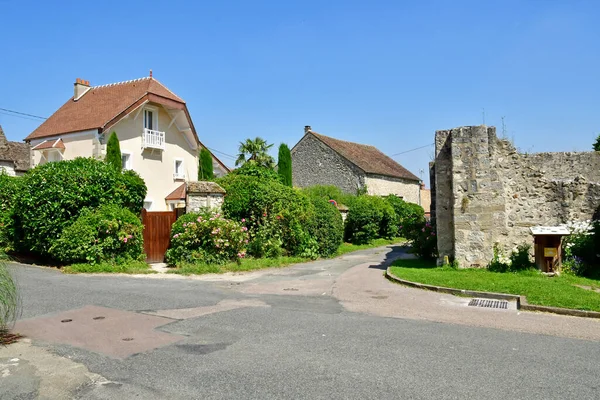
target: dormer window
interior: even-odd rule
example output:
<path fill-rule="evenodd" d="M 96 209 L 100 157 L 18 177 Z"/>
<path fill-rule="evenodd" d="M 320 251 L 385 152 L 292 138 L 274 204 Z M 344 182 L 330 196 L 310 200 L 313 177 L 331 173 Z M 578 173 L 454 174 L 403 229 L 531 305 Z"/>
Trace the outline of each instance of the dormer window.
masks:
<path fill-rule="evenodd" d="M 174 162 L 174 172 L 173 176 L 175 180 L 184 179 L 185 179 L 184 164 L 184 163 L 183 159 L 175 159 Z"/>

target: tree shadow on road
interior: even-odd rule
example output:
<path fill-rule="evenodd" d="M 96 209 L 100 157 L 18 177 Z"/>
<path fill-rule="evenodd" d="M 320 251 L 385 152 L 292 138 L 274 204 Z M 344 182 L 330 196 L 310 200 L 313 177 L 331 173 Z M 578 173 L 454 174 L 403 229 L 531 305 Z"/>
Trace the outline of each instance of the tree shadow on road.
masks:
<path fill-rule="evenodd" d="M 392 262 L 400 258 L 411 258 L 414 256 L 407 251 L 411 248 L 405 245 L 391 245 L 386 247 L 390 249 L 386 254 L 384 260 L 379 263 L 370 265 L 368 268 L 373 269 L 386 270 L 390 266 Z"/>

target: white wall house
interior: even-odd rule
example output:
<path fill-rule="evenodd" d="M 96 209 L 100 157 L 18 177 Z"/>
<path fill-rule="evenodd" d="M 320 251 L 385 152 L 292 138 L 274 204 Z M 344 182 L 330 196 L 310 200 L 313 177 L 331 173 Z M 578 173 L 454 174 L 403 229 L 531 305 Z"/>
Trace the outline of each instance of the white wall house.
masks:
<path fill-rule="evenodd" d="M 185 102 L 151 76 L 135 80 L 92 87 L 88 81 L 77 79 L 74 85 L 74 96 L 25 139 L 32 147 L 31 164 L 35 166 L 42 163 L 73 159 L 77 157 L 91 157 L 104 160 L 106 152 L 106 144 L 111 133 L 115 132 L 120 142 L 123 168 L 136 171 L 145 180 L 148 192 L 143 206 L 149 211 L 165 211 L 173 208 L 179 202 L 166 198 L 186 181 L 197 181 L 199 152 L 204 146 L 199 140 Z M 216 177 L 230 172 L 227 167 L 213 154 L 213 166 Z"/>

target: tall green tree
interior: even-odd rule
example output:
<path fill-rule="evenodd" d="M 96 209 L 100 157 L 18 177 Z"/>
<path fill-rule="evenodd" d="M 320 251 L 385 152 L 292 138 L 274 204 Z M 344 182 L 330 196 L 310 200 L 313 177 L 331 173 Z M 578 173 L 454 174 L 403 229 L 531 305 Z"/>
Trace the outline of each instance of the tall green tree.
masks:
<path fill-rule="evenodd" d="M 274 159 L 268 153 L 268 151 L 274 144 L 269 144 L 263 139 L 257 136 L 254 140 L 250 139 L 246 139 L 244 142 L 240 142 L 239 153 L 235 164 L 236 166 L 251 162 L 263 167 L 274 168 Z"/>
<path fill-rule="evenodd" d="M 594 151 L 600 151 L 600 134 L 599 134 L 593 146 Z"/>
<path fill-rule="evenodd" d="M 286 143 L 282 143 L 279 147 L 278 156 L 278 168 L 277 172 L 281 177 L 282 183 L 287 186 L 292 187 L 292 164 L 291 153 L 289 148 Z"/>
<path fill-rule="evenodd" d="M 199 170 L 198 174 L 199 180 L 210 180 L 214 179 L 213 164 L 212 156 L 210 152 L 207 148 L 202 148 L 200 152 L 200 159 Z"/>
<path fill-rule="evenodd" d="M 107 150 L 105 160 L 108 164 L 112 165 L 115 169 L 120 170 L 122 169 L 122 158 L 120 148 L 120 144 L 116 132 L 113 131 L 108 140 L 107 145 Z"/>

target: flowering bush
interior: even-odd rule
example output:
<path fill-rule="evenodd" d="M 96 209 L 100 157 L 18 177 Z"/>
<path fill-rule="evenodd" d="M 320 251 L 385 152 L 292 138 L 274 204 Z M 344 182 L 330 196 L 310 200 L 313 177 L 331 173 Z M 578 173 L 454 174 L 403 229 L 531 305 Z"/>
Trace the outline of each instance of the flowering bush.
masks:
<path fill-rule="evenodd" d="M 432 259 L 437 257 L 437 238 L 435 225 L 425 221 L 419 225 L 415 225 L 412 240 L 412 252 L 419 257 L 427 259 Z"/>
<path fill-rule="evenodd" d="M 516 272 L 531 269 L 536 265 L 532 262 L 530 253 L 531 247 L 529 244 L 522 244 L 517 246 L 516 250 L 512 251 L 509 257 L 506 257 L 501 250 L 498 244 L 496 243 L 493 248 L 494 256 L 492 260 L 487 267 L 491 272 Z"/>
<path fill-rule="evenodd" d="M 238 260 L 246 256 L 245 248 L 248 243 L 248 228 L 240 223 L 225 218 L 218 213 L 205 212 L 186 214 L 180 218 L 173 226 L 171 240 L 171 245 L 166 254 L 166 259 L 169 264 L 174 265 L 183 262 L 201 262 L 211 264 L 219 264 Z"/>
<path fill-rule="evenodd" d="M 129 260 L 143 260 L 143 226 L 139 218 L 129 210 L 117 205 L 108 204 L 92 211 L 88 209 L 83 210 L 75 222 L 63 230 L 60 236 L 53 244 L 50 249 L 50 254 L 56 261 L 67 264 L 82 262 L 95 263 L 106 261 L 120 263 Z"/>
<path fill-rule="evenodd" d="M 246 223 L 249 227 L 250 235 L 248 250 L 251 255 L 255 257 L 271 257 L 275 258 L 283 255 L 283 245 L 282 232 L 283 230 L 282 219 L 281 215 L 271 216 L 264 213 L 256 217 L 252 216 L 247 220 L 242 218 L 242 223 Z"/>
<path fill-rule="evenodd" d="M 595 278 L 600 276 L 600 221 L 588 222 L 570 225 L 572 234 L 564 238 L 563 244 L 564 252 L 564 266 L 563 270 L 567 272 L 572 272 L 580 276 Z"/>

